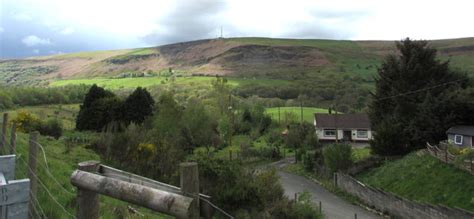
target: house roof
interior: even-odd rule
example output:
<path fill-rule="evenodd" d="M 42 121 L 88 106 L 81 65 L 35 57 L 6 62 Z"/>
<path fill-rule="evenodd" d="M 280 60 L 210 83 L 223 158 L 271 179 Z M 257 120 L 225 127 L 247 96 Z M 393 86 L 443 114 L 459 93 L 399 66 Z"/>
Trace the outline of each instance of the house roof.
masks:
<path fill-rule="evenodd" d="M 465 135 L 474 136 L 474 126 L 467 126 L 464 125 L 460 126 L 454 126 L 450 128 L 445 132 L 448 134 L 456 134 Z"/>
<path fill-rule="evenodd" d="M 331 114 L 315 113 L 315 122 L 317 128 L 329 128 L 348 129 L 357 128 L 370 129 L 370 122 L 369 118 L 367 114 Z"/>

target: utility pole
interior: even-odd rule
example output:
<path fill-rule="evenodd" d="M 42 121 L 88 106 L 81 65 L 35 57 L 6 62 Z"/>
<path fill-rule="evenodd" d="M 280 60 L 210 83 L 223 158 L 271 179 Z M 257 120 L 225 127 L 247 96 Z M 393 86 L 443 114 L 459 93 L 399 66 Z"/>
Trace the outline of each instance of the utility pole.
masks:
<path fill-rule="evenodd" d="M 233 111 L 232 102 L 231 94 L 229 94 L 229 111 L 231 118 L 231 123 L 229 125 L 229 146 L 232 146 L 232 132 L 234 120 L 234 115 Z"/>
<path fill-rule="evenodd" d="M 335 109 L 334 108 L 335 114 L 335 118 L 334 116 L 335 121 L 335 125 L 336 137 L 336 144 L 338 141 L 338 123 L 337 125 L 338 121 L 338 112 L 336 107 L 334 107 Z"/>
<path fill-rule="evenodd" d="M 300 111 L 301 119 L 301 121 L 300 121 L 302 125 L 303 121 L 303 103 L 301 100 L 300 105 L 300 109 L 301 113 Z"/>
<path fill-rule="evenodd" d="M 281 125 L 280 116 L 280 106 L 278 106 L 278 121 L 279 125 Z"/>

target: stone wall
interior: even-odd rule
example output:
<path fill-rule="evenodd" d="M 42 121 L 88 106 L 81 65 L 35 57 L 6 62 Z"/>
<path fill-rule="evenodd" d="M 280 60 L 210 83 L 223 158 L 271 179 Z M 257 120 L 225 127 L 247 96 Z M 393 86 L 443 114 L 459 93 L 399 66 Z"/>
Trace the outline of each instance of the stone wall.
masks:
<path fill-rule="evenodd" d="M 366 204 L 383 212 L 386 212 L 393 216 L 401 218 L 420 219 L 432 218 L 441 219 L 449 219 L 453 218 L 460 219 L 474 219 L 474 213 L 458 208 L 451 208 L 439 205 L 423 204 L 408 200 L 388 192 L 368 186 L 346 174 L 340 173 L 335 173 L 335 182 L 337 186 L 347 192 L 356 196 Z"/>

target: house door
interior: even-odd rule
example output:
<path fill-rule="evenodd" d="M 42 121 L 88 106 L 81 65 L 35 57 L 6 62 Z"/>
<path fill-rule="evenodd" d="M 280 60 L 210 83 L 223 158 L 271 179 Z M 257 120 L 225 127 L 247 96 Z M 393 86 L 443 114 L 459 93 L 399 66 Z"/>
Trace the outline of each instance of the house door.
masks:
<path fill-rule="evenodd" d="M 344 130 L 343 133 L 343 140 L 346 141 L 351 141 L 352 139 L 352 132 L 349 130 Z"/>

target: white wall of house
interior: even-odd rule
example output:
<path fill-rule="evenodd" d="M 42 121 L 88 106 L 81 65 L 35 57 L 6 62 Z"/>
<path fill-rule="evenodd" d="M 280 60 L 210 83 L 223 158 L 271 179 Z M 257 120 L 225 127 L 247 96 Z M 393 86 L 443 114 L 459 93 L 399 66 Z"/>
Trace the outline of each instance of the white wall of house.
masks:
<path fill-rule="evenodd" d="M 372 131 L 367 129 L 358 129 L 352 129 L 352 140 L 359 141 L 367 141 L 371 139 L 372 139 Z M 360 135 L 361 134 L 360 132 L 363 131 L 367 131 L 367 136 L 365 137 Z M 358 134 L 357 130 L 359 130 L 359 136 Z"/>
<path fill-rule="evenodd" d="M 325 135 L 324 130 L 325 129 L 316 129 L 316 133 L 318 137 L 318 139 L 323 140 L 336 140 L 336 136 L 329 136 Z M 343 130 L 336 130 L 338 131 L 337 136 L 339 140 L 343 139 Z"/>
<path fill-rule="evenodd" d="M 365 137 L 361 136 L 362 133 L 357 134 L 357 131 L 358 129 L 352 129 L 351 131 L 352 137 L 350 138 L 354 141 L 367 141 L 373 138 L 373 135 L 371 130 L 364 129 L 360 129 L 358 130 L 360 131 L 364 130 L 367 131 L 367 136 Z M 325 135 L 325 130 L 328 130 L 326 129 L 316 129 L 316 133 L 318 137 L 319 140 L 336 140 L 336 136 L 334 135 Z M 338 128 L 337 133 L 338 140 L 342 140 L 344 137 L 344 130 Z M 328 129 L 331 130 L 335 130 L 333 129 Z"/>

